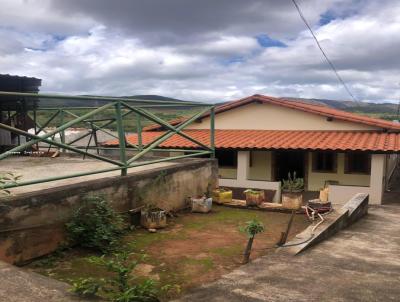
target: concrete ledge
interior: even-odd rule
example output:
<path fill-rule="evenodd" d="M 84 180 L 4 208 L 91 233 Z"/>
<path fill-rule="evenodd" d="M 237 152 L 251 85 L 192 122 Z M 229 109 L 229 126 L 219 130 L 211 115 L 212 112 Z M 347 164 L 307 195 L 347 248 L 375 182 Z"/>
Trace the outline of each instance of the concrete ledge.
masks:
<path fill-rule="evenodd" d="M 37 274 L 33 272 L 26 271 L 0 261 L 0 277 L 2 281 L 0 288 L 0 301 L 17 302 L 40 302 L 44 301 L 49 302 L 57 302 L 88 301 L 88 300 L 77 297 L 79 296 L 74 295 L 68 291 L 70 286 L 65 283 Z"/>
<path fill-rule="evenodd" d="M 292 240 L 286 243 L 287 247 L 279 248 L 278 251 L 286 254 L 296 255 L 310 247 L 332 236 L 344 228 L 353 223 L 368 213 L 368 194 L 362 193 L 358 193 L 351 198 L 344 206 L 337 211 L 334 211 L 325 217 L 324 216 L 325 221 L 313 232 L 314 225 L 311 225 Z"/>
<path fill-rule="evenodd" d="M 38 191 L 23 193 L 0 200 L 0 260 L 15 264 L 21 264 L 32 259 L 49 253 L 65 242 L 65 224 L 80 205 L 86 194 L 104 195 L 115 210 L 122 213 L 126 213 L 131 209 L 150 202 L 166 210 L 174 210 L 184 208 L 188 197 L 203 194 L 209 187 L 214 188 L 217 182 L 217 161 L 212 159 L 194 159 L 196 160 L 178 162 L 173 165 L 144 170 L 124 176 L 101 177 L 97 179 L 53 187 L 50 182 L 48 188 Z"/>

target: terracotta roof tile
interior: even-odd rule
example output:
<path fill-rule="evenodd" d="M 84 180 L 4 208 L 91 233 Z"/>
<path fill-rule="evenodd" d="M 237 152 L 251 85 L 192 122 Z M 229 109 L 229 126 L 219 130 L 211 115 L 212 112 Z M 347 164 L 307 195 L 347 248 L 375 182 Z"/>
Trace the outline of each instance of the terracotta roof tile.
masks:
<path fill-rule="evenodd" d="M 360 151 L 383 152 L 400 152 L 400 133 L 371 131 L 299 131 L 257 130 L 215 130 L 215 144 L 216 148 L 225 149 L 260 149 L 258 150 L 282 149 L 332 150 L 341 151 Z M 195 144 L 179 135 L 175 134 L 159 146 L 163 148 L 196 148 Z M 209 130 L 185 130 L 184 133 L 201 142 L 209 146 Z M 142 141 L 146 145 L 152 142 L 165 132 L 156 131 L 142 132 Z M 137 144 L 137 134 L 127 135 L 127 140 L 133 144 Z M 111 140 L 102 144 L 105 146 L 118 146 L 118 140 Z"/>
<path fill-rule="evenodd" d="M 230 110 L 253 102 L 258 102 L 267 103 L 303 111 L 336 119 L 346 121 L 379 127 L 381 128 L 395 130 L 400 130 L 400 124 L 384 120 L 344 111 L 321 105 L 310 104 L 304 102 L 281 99 L 262 95 L 255 95 L 238 100 L 226 103 L 216 107 L 215 112 L 216 114 Z M 155 124 L 157 125 L 151 125 L 144 128 L 145 131 L 159 130 L 162 126 Z M 180 118 L 169 121 L 170 125 L 176 125 L 185 120 L 185 118 Z M 209 112 L 203 116 L 204 117 L 209 116 Z"/>

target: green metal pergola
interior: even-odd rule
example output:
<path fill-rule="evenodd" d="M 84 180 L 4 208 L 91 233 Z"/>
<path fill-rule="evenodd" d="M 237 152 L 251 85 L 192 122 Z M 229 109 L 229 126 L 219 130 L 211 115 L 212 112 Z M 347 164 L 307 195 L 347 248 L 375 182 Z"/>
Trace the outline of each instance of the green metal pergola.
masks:
<path fill-rule="evenodd" d="M 68 151 L 111 164 L 115 167 L 98 170 L 40 179 L 7 184 L 0 187 L 4 189 L 77 177 L 120 170 L 121 176 L 125 176 L 129 168 L 186 158 L 207 155 L 215 157 L 214 136 L 214 105 L 197 102 L 147 100 L 127 98 L 96 96 L 78 96 L 9 92 L 0 92 L 0 98 L 19 97 L 26 99 L 32 98 L 40 100 L 50 99 L 57 100 L 101 101 L 106 104 L 99 106 L 51 107 L 37 108 L 31 109 L 32 118 L 34 122 L 34 134 L 0 122 L 0 129 L 26 137 L 26 142 L 12 148 L 0 154 L 0 161 L 8 157 L 32 149 L 34 145 L 38 149 L 41 142 L 48 145 L 57 147 L 63 151 Z M 197 145 L 196 149 L 184 150 L 178 149 L 185 154 L 177 156 L 143 160 L 144 156 L 152 151 L 178 151 L 174 149 L 159 148 L 160 144 L 174 135 L 179 135 Z M 210 113 L 210 144 L 206 145 L 183 132 L 186 127 L 207 113 Z M 198 108 L 197 112 L 177 125 L 172 125 L 149 110 L 159 108 Z M 99 150 L 106 149 L 98 146 L 96 132 L 101 131 L 119 140 L 119 158 L 115 159 L 100 155 Z M 145 145 L 142 140 L 142 118 L 148 119 L 168 130 L 153 141 Z M 137 145 L 127 142 L 124 122 L 134 114 L 136 118 Z M 87 125 L 87 132 L 67 143 L 65 139 L 65 131 L 78 123 Z M 37 121 L 37 111 L 49 111 L 53 113 L 41 126 Z M 113 116 L 101 119 L 91 118 L 106 111 L 113 111 Z M 47 131 L 46 127 L 57 118 L 60 120 L 59 125 L 53 130 Z M 85 146 L 78 146 L 72 145 L 90 135 L 89 143 Z M 112 123 L 116 123 L 117 135 L 107 129 Z M 135 151 L 135 155 L 129 158 L 126 150 Z M 93 136 L 95 143 L 94 147 L 89 146 Z M 66 122 L 65 120 L 68 115 L 72 120 Z M 82 110 L 89 111 L 83 114 L 79 115 Z M 61 137 L 59 141 L 55 140 L 57 135 Z M 96 153 L 88 152 L 96 148 Z"/>

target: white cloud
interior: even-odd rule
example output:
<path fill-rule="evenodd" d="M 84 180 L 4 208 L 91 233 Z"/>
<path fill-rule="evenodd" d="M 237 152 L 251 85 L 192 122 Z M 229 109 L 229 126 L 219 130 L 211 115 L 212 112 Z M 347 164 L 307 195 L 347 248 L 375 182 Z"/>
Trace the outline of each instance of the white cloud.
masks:
<path fill-rule="evenodd" d="M 204 16 L 211 24 L 192 24 L 188 21 L 185 31 L 178 30 L 181 20 L 176 24 L 171 20 L 164 24 L 160 21 L 150 24 L 151 30 L 145 28 L 145 20 L 154 20 L 154 16 L 143 16 L 141 23 L 135 23 L 135 31 L 128 27 L 132 25 L 120 8 L 112 12 L 114 19 L 108 15 L 103 2 L 94 8 L 92 16 L 86 6 L 93 6 L 93 2 L 83 0 L 81 10 L 76 10 L 56 7 L 57 1 L 5 1 L 1 2 L 0 23 L 0 72 L 38 77 L 43 79 L 42 91 L 76 94 L 121 95 L 148 94 L 158 94 L 192 100 L 219 101 L 260 93 L 278 96 L 288 96 L 345 99 L 350 99 L 326 63 L 309 34 L 301 23 L 293 7 L 270 2 L 270 12 L 255 13 L 263 7 L 263 2 L 253 1 L 246 11 L 234 10 L 235 6 L 242 8 L 240 0 L 228 8 L 226 14 L 216 13 L 222 20 L 214 20 L 209 16 Z M 301 1 L 301 5 L 306 16 L 311 22 L 322 45 L 355 95 L 361 100 L 394 100 L 400 97 L 398 70 L 400 66 L 400 5 L 382 1 L 378 7 L 373 0 L 362 5 L 346 1 L 335 1 L 329 6 L 326 1 Z M 262 48 L 254 36 L 258 34 L 266 34 L 285 43 L 287 47 Z M 329 9 L 339 16 L 326 25 L 318 26 L 319 15 Z M 120 14 L 120 23 L 115 23 L 116 13 Z M 201 20 L 200 16 L 195 16 L 192 23 Z M 162 11 L 171 17 L 172 12 Z M 248 19 L 253 14 L 254 20 Z"/>

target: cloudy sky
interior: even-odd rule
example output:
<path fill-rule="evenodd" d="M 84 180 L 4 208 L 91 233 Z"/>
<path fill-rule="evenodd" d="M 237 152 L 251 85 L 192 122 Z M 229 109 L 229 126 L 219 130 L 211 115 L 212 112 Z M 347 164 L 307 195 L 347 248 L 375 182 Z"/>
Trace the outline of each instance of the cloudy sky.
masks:
<path fill-rule="evenodd" d="M 33 76 L 43 79 L 42 92 L 55 92 L 73 94 L 120 95 L 157 94 L 189 100 L 212 101 L 230 100 L 257 93 L 266 95 L 337 99 L 348 100 L 349 96 L 329 68 L 290 0 L 62 0 L 0 0 L 0 73 Z M 392 101 L 400 99 L 400 1 L 369 0 L 297 0 L 326 52 L 353 93 L 359 100 Z"/>

